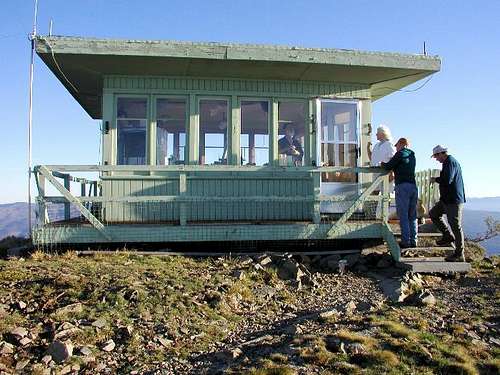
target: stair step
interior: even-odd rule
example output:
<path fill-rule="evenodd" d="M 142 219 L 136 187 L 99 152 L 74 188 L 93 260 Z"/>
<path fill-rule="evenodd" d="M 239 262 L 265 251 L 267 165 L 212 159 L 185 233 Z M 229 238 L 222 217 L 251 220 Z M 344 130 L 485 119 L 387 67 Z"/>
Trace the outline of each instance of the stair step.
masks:
<path fill-rule="evenodd" d="M 431 232 L 426 232 L 422 233 L 418 233 L 418 237 L 429 237 L 433 238 L 436 237 L 441 237 L 442 235 L 441 233 Z M 401 235 L 401 233 L 400 232 L 396 232 L 395 231 L 394 236 L 400 237 Z"/>
<path fill-rule="evenodd" d="M 436 246 L 434 247 L 419 247 L 405 248 L 400 250 L 403 252 L 410 252 L 427 251 L 431 252 L 432 251 L 453 251 L 456 249 L 455 248 L 451 246 L 447 247 L 440 247 Z"/>
<path fill-rule="evenodd" d="M 398 263 L 397 266 L 401 268 L 412 272 L 421 273 L 466 273 L 470 271 L 471 267 L 470 263 L 464 262 L 446 262 L 443 257 L 412 258 L 402 257 Z"/>

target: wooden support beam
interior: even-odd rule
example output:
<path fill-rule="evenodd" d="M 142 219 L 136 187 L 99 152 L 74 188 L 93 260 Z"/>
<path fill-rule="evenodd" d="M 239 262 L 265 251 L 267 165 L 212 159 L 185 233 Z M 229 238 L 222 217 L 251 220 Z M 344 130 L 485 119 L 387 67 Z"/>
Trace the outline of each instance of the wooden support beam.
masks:
<path fill-rule="evenodd" d="M 379 185 L 382 182 L 385 175 L 379 175 L 375 180 L 359 197 L 344 213 L 332 226 L 328 233 L 328 237 L 334 237 L 338 228 L 342 227 L 352 215 L 363 203 L 366 199 Z"/>
<path fill-rule="evenodd" d="M 361 173 L 380 174 L 386 172 L 382 168 L 368 167 L 313 167 L 309 166 L 295 167 L 264 166 L 212 165 L 201 166 L 197 165 L 174 165 L 170 166 L 160 165 L 44 165 L 49 171 L 68 172 L 163 172 L 194 172 L 201 173 L 218 171 L 225 172 L 254 172 L 258 171 L 274 173 L 282 172 L 288 174 L 288 173 L 309 172 L 317 173 L 330 172 Z M 277 138 L 276 140 L 276 148 L 277 146 Z"/>
<path fill-rule="evenodd" d="M 383 223 L 382 230 L 382 236 L 386 242 L 390 252 L 394 260 L 394 261 L 399 262 L 401 257 L 401 250 L 392 230 L 388 224 L 387 223 Z"/>
<path fill-rule="evenodd" d="M 321 202 L 320 188 L 321 182 L 321 174 L 319 173 L 314 173 L 316 174 L 312 174 L 313 179 L 314 199 L 315 199 L 313 205 L 313 221 L 315 224 L 319 224 L 321 220 L 320 206 Z"/>
<path fill-rule="evenodd" d="M 112 240 L 110 236 L 106 231 L 104 226 L 88 209 L 83 206 L 81 202 L 72 195 L 69 190 L 64 187 L 51 173 L 45 166 L 39 166 L 38 170 L 67 200 L 69 202 L 75 205 L 86 219 L 108 240 Z"/>
<path fill-rule="evenodd" d="M 71 207 L 69 202 L 65 202 L 67 203 L 64 203 L 64 218 L 65 220 L 69 220 L 71 216 L 71 212 L 70 211 Z M 64 178 L 64 187 L 69 193 L 70 191 L 70 176 L 68 175 L 67 174 Z"/>
<path fill-rule="evenodd" d="M 179 197 L 181 198 L 186 197 L 187 193 L 187 183 L 186 174 L 183 173 L 179 175 Z M 188 210 L 187 203 L 185 202 L 181 202 L 180 205 L 180 210 L 179 215 L 180 221 L 180 225 L 185 226 L 187 223 L 187 214 Z"/>

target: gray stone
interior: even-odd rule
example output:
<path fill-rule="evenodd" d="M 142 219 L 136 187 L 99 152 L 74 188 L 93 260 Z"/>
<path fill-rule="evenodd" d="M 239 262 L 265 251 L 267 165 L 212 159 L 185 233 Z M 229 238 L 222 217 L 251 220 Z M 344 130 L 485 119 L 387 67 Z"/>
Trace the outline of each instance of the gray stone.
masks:
<path fill-rule="evenodd" d="M 496 345 L 496 346 L 500 346 L 500 339 L 493 337 L 489 337 L 489 342 Z"/>
<path fill-rule="evenodd" d="M 6 342 L 0 342 L 0 354 L 5 355 L 9 355 L 14 353 L 14 345 L 11 344 Z"/>
<path fill-rule="evenodd" d="M 46 365 L 48 365 L 52 360 L 52 356 L 50 355 L 46 355 L 42 357 L 41 362 Z"/>
<path fill-rule="evenodd" d="M 232 275 L 234 277 L 239 280 L 243 280 L 245 276 L 245 272 L 242 270 L 235 270 Z"/>
<path fill-rule="evenodd" d="M 352 300 L 346 304 L 343 309 L 344 309 L 345 313 L 349 315 L 353 313 L 356 309 L 357 308 L 357 304 L 353 301 Z"/>
<path fill-rule="evenodd" d="M 364 354 L 366 351 L 365 347 L 360 343 L 355 343 L 350 343 L 346 344 L 346 349 L 347 353 L 352 354 L 350 355 Z"/>
<path fill-rule="evenodd" d="M 10 333 L 14 336 L 18 339 L 18 340 L 28 335 L 28 330 L 22 327 L 17 327 L 10 331 Z"/>
<path fill-rule="evenodd" d="M 173 345 L 173 340 L 171 340 L 161 336 L 158 336 L 156 339 L 162 346 L 166 348 L 171 347 L 172 343 Z"/>
<path fill-rule="evenodd" d="M 50 344 L 47 350 L 47 354 L 51 356 L 53 360 L 57 363 L 61 363 L 67 360 L 72 356 L 73 352 L 73 345 L 68 341 L 64 342 L 57 340 Z"/>
<path fill-rule="evenodd" d="M 80 348 L 80 353 L 85 356 L 88 356 L 92 354 L 92 350 L 87 346 L 83 346 L 85 347 Z"/>
<path fill-rule="evenodd" d="M 281 262 L 279 266 L 277 274 L 278 274 L 278 277 L 284 280 L 291 280 L 300 281 L 301 276 L 304 274 L 300 269 L 298 264 L 294 261 L 290 259 L 286 259 Z"/>
<path fill-rule="evenodd" d="M 261 256 L 260 258 L 259 256 L 258 263 L 262 266 L 266 266 L 272 263 L 272 260 L 270 256 Z"/>
<path fill-rule="evenodd" d="M 92 326 L 100 329 L 106 326 L 106 320 L 100 318 L 98 319 L 97 319 L 91 324 Z"/>
<path fill-rule="evenodd" d="M 21 371 L 29 364 L 30 360 L 29 359 L 18 361 L 15 367 L 16 372 L 19 371 Z"/>
<path fill-rule="evenodd" d="M 348 254 L 350 255 L 346 255 L 343 259 L 347 261 L 347 267 L 350 268 L 354 266 L 358 261 L 360 258 L 360 254 Z"/>
<path fill-rule="evenodd" d="M 27 306 L 27 304 L 23 301 L 21 300 L 17 302 L 17 306 L 20 310 L 24 310 Z"/>
<path fill-rule="evenodd" d="M 32 340 L 27 337 L 23 337 L 20 341 L 19 339 L 19 344 L 23 346 L 25 346 L 32 342 Z"/>
<path fill-rule="evenodd" d="M 408 295 L 408 285 L 400 280 L 399 278 L 394 279 L 392 278 L 387 278 L 381 280 L 379 285 L 381 288 L 385 296 L 394 302 L 403 302 Z"/>
<path fill-rule="evenodd" d="M 113 351 L 116 345 L 115 342 L 111 339 L 109 340 L 103 344 L 102 349 L 104 351 L 109 352 Z"/>
<path fill-rule="evenodd" d="M 79 313 L 83 311 L 83 305 L 80 303 L 73 303 L 75 304 L 70 304 L 60 308 L 56 310 L 56 313 L 59 314 L 72 314 Z"/>
<path fill-rule="evenodd" d="M 365 301 L 361 301 L 361 302 L 357 304 L 357 311 L 363 312 L 368 311 L 369 311 L 374 307 L 371 304 Z"/>
<path fill-rule="evenodd" d="M 335 309 L 330 309 L 332 310 L 325 311 L 320 313 L 319 316 L 319 320 L 323 322 L 325 322 L 339 316 L 339 312 Z"/>
<path fill-rule="evenodd" d="M 424 291 L 419 295 L 419 299 L 420 299 L 422 305 L 428 306 L 432 306 L 436 304 L 436 299 L 433 294 L 429 291 Z"/>

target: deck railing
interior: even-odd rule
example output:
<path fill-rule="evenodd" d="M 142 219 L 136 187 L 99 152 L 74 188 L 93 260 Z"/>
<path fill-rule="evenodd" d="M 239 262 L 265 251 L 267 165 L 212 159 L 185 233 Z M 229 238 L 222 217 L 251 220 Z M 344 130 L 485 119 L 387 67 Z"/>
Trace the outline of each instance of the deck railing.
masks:
<path fill-rule="evenodd" d="M 159 231 L 152 224 L 162 226 L 168 234 L 156 238 L 182 240 L 194 229 L 205 239 L 238 238 L 239 233 L 258 233 L 276 239 L 297 238 L 345 238 L 354 230 L 369 228 L 370 236 L 382 237 L 387 241 L 395 259 L 399 259 L 399 249 L 388 224 L 390 196 L 390 186 L 387 172 L 379 168 L 357 167 L 267 167 L 245 166 L 104 166 L 43 165 L 34 168 L 38 191 L 38 226 L 33 233 L 40 243 L 49 243 L 55 230 L 60 239 L 70 237 L 83 241 L 75 232 L 75 227 L 83 226 L 82 231 L 88 234 L 92 227 L 100 234 L 92 238 L 94 242 L 101 238 L 103 242 L 123 242 L 124 233 L 130 225 L 143 224 L 150 230 Z M 329 180 L 339 179 L 342 192 L 338 194 L 322 193 L 321 174 L 328 174 Z M 76 191 L 70 187 L 75 184 L 80 186 Z M 240 227 L 246 224 L 258 224 L 250 227 Z M 84 179 L 73 174 L 86 174 Z M 57 194 L 48 194 L 49 187 Z M 181 228 L 177 232 L 167 228 Z M 257 231 L 262 227 L 269 232 Z M 72 234 L 65 237 L 65 231 Z M 223 232 L 217 231 L 224 226 Z"/>
<path fill-rule="evenodd" d="M 318 224 L 322 219 L 320 207 L 321 202 L 333 202 L 342 208 L 339 220 L 347 220 L 368 201 L 380 201 L 380 207 L 384 206 L 381 218 L 386 219 L 389 193 L 386 172 L 377 168 L 324 167 L 318 168 L 303 167 L 289 168 L 271 167 L 205 166 L 53 166 L 36 166 L 35 172 L 38 189 L 40 224 L 44 225 L 56 221 L 76 219 L 75 211 L 92 224 L 101 227 L 102 222 L 116 223 L 145 222 L 171 222 L 186 226 L 187 222 L 229 220 L 237 221 L 310 220 Z M 321 195 L 320 180 L 322 173 L 338 174 L 357 173 L 358 183 L 351 184 L 351 189 L 341 195 Z M 64 205 L 64 212 L 51 219 L 47 213 L 47 205 Z M 70 173 L 97 173 L 96 179 L 76 177 Z M 59 195 L 48 196 L 46 192 L 46 180 Z M 72 182 L 80 185 L 79 195 L 74 194 L 71 189 Z M 373 191 L 385 191 L 384 194 L 372 195 Z"/>
<path fill-rule="evenodd" d="M 431 182 L 431 177 L 439 177 L 440 170 L 436 169 L 428 169 L 416 173 L 416 179 L 419 195 L 419 197 L 428 214 L 429 211 L 439 199 L 439 189 L 438 184 Z"/>

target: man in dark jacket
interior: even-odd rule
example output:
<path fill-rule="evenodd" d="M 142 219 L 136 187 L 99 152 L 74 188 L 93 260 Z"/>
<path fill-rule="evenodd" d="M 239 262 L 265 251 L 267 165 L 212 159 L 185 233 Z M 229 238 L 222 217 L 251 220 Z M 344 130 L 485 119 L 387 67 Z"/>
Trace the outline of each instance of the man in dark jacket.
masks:
<path fill-rule="evenodd" d="M 466 201 L 465 196 L 461 167 L 457 160 L 448 154 L 448 149 L 438 144 L 433 150 L 432 157 L 442 164 L 442 169 L 439 177 L 432 178 L 431 182 L 439 183 L 440 199 L 430 211 L 429 214 L 433 222 L 442 233 L 443 237 L 436 242 L 440 246 L 449 246 L 455 243 L 455 250 L 454 254 L 446 258 L 447 261 L 465 261 L 464 250 L 464 236 L 462 228 L 462 218 L 463 206 Z M 446 215 L 451 232 L 443 216 Z"/>
<path fill-rule="evenodd" d="M 400 248 L 417 247 L 417 207 L 418 191 L 415 179 L 415 171 L 416 161 L 414 152 L 409 149 L 409 141 L 405 138 L 400 138 L 395 145 L 397 152 L 387 163 L 380 163 L 384 169 L 394 171 L 395 179 L 395 193 L 397 213 L 399 218 L 401 231 L 401 241 Z"/>

